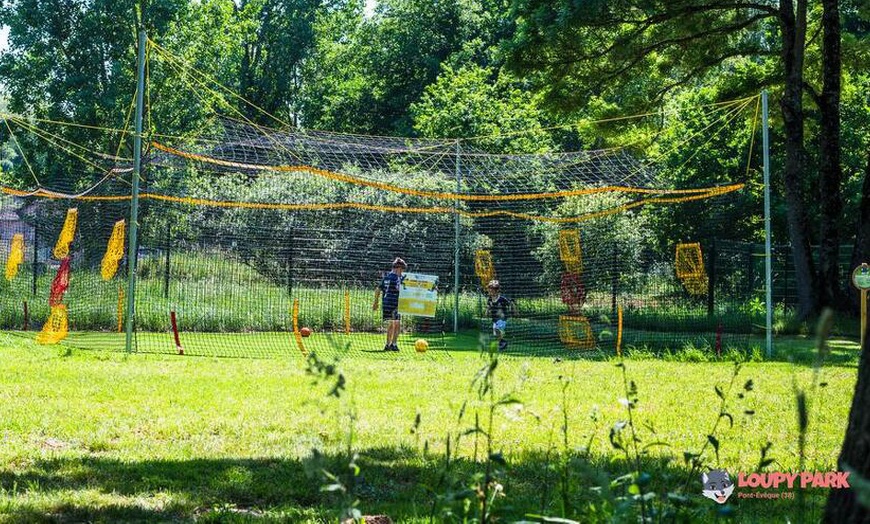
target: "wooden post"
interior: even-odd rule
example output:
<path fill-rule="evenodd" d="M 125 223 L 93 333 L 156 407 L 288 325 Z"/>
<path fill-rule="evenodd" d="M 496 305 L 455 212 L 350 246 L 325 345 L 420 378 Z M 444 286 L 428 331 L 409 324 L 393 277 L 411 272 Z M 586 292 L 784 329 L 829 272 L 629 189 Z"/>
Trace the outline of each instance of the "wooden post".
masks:
<path fill-rule="evenodd" d="M 460 297 L 460 257 L 461 253 L 460 232 L 460 219 L 458 211 L 459 203 L 458 199 L 454 201 L 454 287 L 453 333 L 458 333 L 459 321 Z M 456 192 L 461 193 L 461 149 L 460 140 L 457 138 L 455 148 L 455 170 Z"/>
<path fill-rule="evenodd" d="M 345 313 L 344 317 L 345 323 L 345 334 L 349 335 L 351 331 L 351 318 L 350 295 L 350 291 L 346 290 L 344 300 L 344 307 Z"/>
<path fill-rule="evenodd" d="M 864 347 L 867 327 L 867 291 L 863 289 L 860 291 L 861 309 L 861 335 L 860 339 L 862 348 Z"/>
<path fill-rule="evenodd" d="M 765 256 L 765 267 L 764 271 L 765 279 L 766 336 L 766 354 L 769 359 L 772 355 L 773 341 L 773 335 L 772 268 L 772 236 L 771 221 L 770 160 L 768 100 L 768 93 L 766 89 L 761 92 L 762 112 L 762 121 L 764 192 Z"/>
<path fill-rule="evenodd" d="M 756 244 L 752 243 L 754 244 L 749 244 L 746 260 L 747 260 L 748 282 L 748 288 L 754 297 L 756 289 L 755 282 L 754 253 L 755 255 Z"/>
<path fill-rule="evenodd" d="M 861 330 L 860 337 L 862 350 L 864 348 L 867 326 L 867 291 L 870 290 L 870 265 L 863 263 L 860 266 L 856 267 L 852 273 L 852 283 L 856 288 L 860 290 L 861 314 Z"/>

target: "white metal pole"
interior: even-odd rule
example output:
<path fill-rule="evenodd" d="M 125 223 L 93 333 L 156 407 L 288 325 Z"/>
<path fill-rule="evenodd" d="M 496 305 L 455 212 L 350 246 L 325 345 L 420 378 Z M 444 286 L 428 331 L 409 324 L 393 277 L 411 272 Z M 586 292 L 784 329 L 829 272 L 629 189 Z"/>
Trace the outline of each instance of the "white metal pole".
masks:
<path fill-rule="evenodd" d="M 773 317 L 772 284 L 772 256 L 771 233 L 771 209 L 770 176 L 769 141 L 768 112 L 768 95 L 767 90 L 762 90 L 762 115 L 763 149 L 764 193 L 765 250 L 766 308 L 766 357 L 772 357 L 773 345 L 772 329 Z"/>
<path fill-rule="evenodd" d="M 458 327 L 460 300 L 460 255 L 461 251 L 460 244 L 460 219 L 458 211 L 459 201 L 455 199 L 454 204 L 455 231 L 454 246 L 454 289 L 455 299 L 454 303 L 453 328 L 454 333 L 458 333 Z M 457 139 L 456 146 L 455 177 L 456 177 L 456 190 L 457 194 L 461 192 L 460 148 L 460 141 Z"/>
<path fill-rule="evenodd" d="M 139 33 L 137 98 L 136 99 L 136 113 L 134 143 L 134 165 L 129 230 L 128 258 L 127 262 L 128 274 L 126 334 L 126 351 L 131 352 L 133 348 L 133 337 L 135 306 L 135 294 L 137 251 L 138 202 L 139 192 L 139 184 L 142 166 L 142 139 L 144 104 L 145 76 L 145 62 L 146 34 L 143 28 Z"/>

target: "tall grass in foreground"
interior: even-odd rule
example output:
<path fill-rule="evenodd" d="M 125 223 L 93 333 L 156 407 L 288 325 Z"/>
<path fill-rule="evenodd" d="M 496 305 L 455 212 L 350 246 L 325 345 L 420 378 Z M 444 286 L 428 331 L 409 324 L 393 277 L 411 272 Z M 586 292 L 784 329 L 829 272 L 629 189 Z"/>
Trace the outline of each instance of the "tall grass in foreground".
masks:
<path fill-rule="evenodd" d="M 625 414 L 602 435 L 595 412 L 590 415 L 587 427 L 578 427 L 574 421 L 585 418 L 574 413 L 568 397 L 574 381 L 561 376 L 560 427 L 551 429 L 543 461 L 545 469 L 540 480 L 540 504 L 535 507 L 517 507 L 511 502 L 511 468 L 522 467 L 500 449 L 502 437 L 494 420 L 496 413 L 535 418 L 535 414 L 525 412 L 523 402 L 525 378 L 510 387 L 498 380 L 500 355 L 484 336 L 480 349 L 481 366 L 469 383 L 469 397 L 461 405 L 455 417 L 455 426 L 444 434 L 444 456 L 429 457 L 428 442 L 415 444 L 424 461 L 437 461 L 437 474 L 425 487 L 432 500 L 426 511 L 429 522 L 495 523 L 504 521 L 577 523 L 596 522 L 698 522 L 740 516 L 739 505 L 733 502 L 720 506 L 701 496 L 700 473 L 722 467 L 719 450 L 725 443 L 722 430 L 740 425 L 756 415 L 751 399 L 757 389 L 752 379 L 743 377 L 743 363 L 734 361 L 725 384 L 711 384 L 712 423 L 695 449 L 678 450 L 658 436 L 654 427 L 643 419 L 641 392 L 631 376 L 630 361 L 614 360 L 622 388 L 618 401 Z M 348 443 L 344 468 L 337 473 L 319 469 L 324 490 L 335 494 L 336 517 L 362 523 L 364 511 L 354 493 L 355 479 L 360 475 L 359 458 L 352 445 L 354 417 L 351 401 L 344 406 L 348 413 L 338 415 Z M 825 339 L 830 330 L 829 314 L 819 326 L 818 355 L 809 392 L 795 383 L 796 407 L 796 429 L 799 469 L 805 468 L 811 416 L 808 400 L 827 384 L 821 380 L 821 368 L 825 355 Z M 331 383 L 328 395 L 338 398 L 349 389 L 336 364 L 323 364 L 314 355 L 309 362 L 309 373 Z M 590 452 L 594 439 L 605 437 L 614 451 L 622 457 L 605 470 Z M 792 515 L 800 523 L 818 514 L 818 504 L 811 506 L 800 491 Z M 760 446 L 756 471 L 763 471 L 775 464 L 770 441 Z M 578 430 L 585 433 L 585 447 L 571 448 L 572 434 Z M 411 433 L 422 424 L 419 412 L 415 413 Z M 310 463 L 318 465 L 321 455 L 314 451 Z M 457 451 L 470 443 L 470 455 Z"/>

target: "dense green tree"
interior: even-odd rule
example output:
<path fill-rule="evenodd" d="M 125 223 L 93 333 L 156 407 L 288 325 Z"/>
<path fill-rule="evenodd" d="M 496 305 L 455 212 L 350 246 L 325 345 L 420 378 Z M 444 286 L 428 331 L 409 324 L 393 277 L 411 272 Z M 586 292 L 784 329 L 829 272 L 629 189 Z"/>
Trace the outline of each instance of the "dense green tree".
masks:
<path fill-rule="evenodd" d="M 310 57 L 303 65 L 303 76 L 305 80 L 301 87 L 301 124 L 307 128 L 341 131 L 363 131 L 368 128 L 373 95 L 363 67 L 357 58 L 366 44 L 360 32 L 364 19 L 363 11 L 364 5 L 363 0 L 350 0 L 343 5 L 324 13 L 314 22 L 315 44 Z"/>
<path fill-rule="evenodd" d="M 783 107 L 772 114 L 774 166 L 787 167 L 773 186 L 784 193 L 786 205 L 774 204 L 788 220 L 775 217 L 775 232 L 791 229 L 800 273 L 815 272 L 807 247 L 810 240 L 829 239 L 819 257 L 819 276 L 829 274 L 839 231 L 859 230 L 856 253 L 870 251 L 870 218 L 869 198 L 856 198 L 867 166 L 866 137 L 860 131 L 866 122 L 866 18 L 854 0 L 836 2 L 778 1 L 707 3 L 700 0 L 661 3 L 650 0 L 576 3 L 533 0 L 464 0 L 460 2 L 382 1 L 369 17 L 361 0 L 156 0 L 149 3 L 90 0 L 41 2 L 18 0 L 3 3 L 0 20 L 10 28 L 10 49 L 0 57 L 0 76 L 10 92 L 10 109 L 21 114 L 114 127 L 123 126 L 134 87 L 136 10 L 141 10 L 150 37 L 172 54 L 211 76 L 208 86 L 224 85 L 284 121 L 305 127 L 369 133 L 477 138 L 467 144 L 495 153 L 629 146 L 643 158 L 654 158 L 675 186 L 722 183 L 734 169 L 748 135 L 742 125 L 730 139 L 714 140 L 699 152 L 676 151 L 662 159 L 656 152 L 704 125 L 703 115 L 691 106 L 754 93 L 767 84 Z M 163 133 L 195 133 L 215 124 L 214 114 L 251 118 L 268 125 L 280 124 L 225 92 L 209 90 L 162 57 L 152 56 L 149 71 L 148 128 Z M 21 145 L 47 185 L 66 184 L 85 168 L 63 152 L 24 134 Z M 119 136 L 79 128 L 58 128 L 59 135 L 99 152 L 114 151 Z M 689 204 L 660 212 L 656 227 L 672 233 L 694 213 L 710 211 L 706 206 Z M 632 124 L 598 125 L 592 119 L 629 114 L 652 106 L 672 116 Z M 835 63 L 820 60 L 823 54 L 836 54 L 834 27 L 842 26 L 842 85 L 837 89 Z M 729 202 L 725 215 L 760 203 L 757 185 L 739 201 Z M 34 185 L 26 170 L 14 162 L 5 166 L 20 187 Z M 745 220 L 728 232 L 744 237 L 759 225 Z M 801 286 L 807 297 L 833 295 L 821 286 Z M 523 74 L 520 79 L 503 67 L 505 58 Z M 833 113 L 842 113 L 843 125 L 838 133 Z M 809 227 L 809 218 L 822 217 L 821 227 Z M 189 175 L 168 174 L 175 185 Z M 802 175 L 817 169 L 824 180 Z M 162 183 L 158 172 L 145 183 Z M 825 104 L 840 90 L 840 102 Z M 839 186 L 849 189 L 839 203 Z M 840 25 L 831 13 L 839 7 Z"/>
<path fill-rule="evenodd" d="M 317 44 L 305 72 L 303 122 L 307 127 L 365 133 L 409 135 L 414 133 L 411 106 L 419 100 L 427 86 L 434 82 L 441 72 L 442 64 L 450 64 L 456 69 L 473 64 L 488 65 L 496 59 L 494 51 L 496 43 L 510 33 L 512 24 L 507 16 L 507 2 L 497 0 L 475 0 L 424 2 L 416 0 L 383 0 L 369 18 L 364 15 L 362 1 L 352 1 L 322 17 L 316 24 Z"/>
<path fill-rule="evenodd" d="M 15 0 L 3 4 L 0 10 L 0 24 L 9 27 L 8 48 L 0 57 L 0 77 L 7 89 L 9 110 L 30 117 L 76 122 L 111 128 L 123 128 L 135 87 L 136 31 L 141 5 L 136 1 Z M 23 153 L 28 154 L 31 166 L 38 172 L 43 185 L 64 189 L 80 189 L 103 175 L 56 147 L 50 147 L 31 136 L 20 136 Z M 62 138 L 99 152 L 114 151 L 120 139 L 119 134 L 82 128 L 58 127 L 50 131 Z M 152 34 L 163 33 L 174 18 L 182 15 L 188 3 L 183 0 L 153 0 L 146 5 L 143 17 L 146 29 Z M 81 173 L 77 185 L 70 182 L 70 173 Z M 22 173 L 22 185 L 33 184 L 29 176 Z"/>
<path fill-rule="evenodd" d="M 298 95 L 300 90 L 302 65 L 314 47 L 314 24 L 319 12 L 326 7 L 324 0 L 243 0 L 238 8 L 239 24 L 245 28 L 242 44 L 243 49 L 239 73 L 239 91 L 241 95 L 268 112 L 295 122 L 299 107 Z M 248 107 L 249 114 L 254 117 L 254 111 Z"/>
<path fill-rule="evenodd" d="M 582 107 L 590 97 L 600 96 L 610 100 L 619 97 L 623 109 L 635 104 L 654 105 L 666 94 L 683 86 L 693 87 L 704 81 L 720 82 L 725 96 L 751 93 L 766 85 L 774 87 L 781 107 L 784 152 L 782 176 L 790 237 L 798 281 L 800 315 L 809 315 L 821 303 L 835 301 L 836 281 L 820 287 L 810 250 L 811 233 L 807 191 L 809 167 L 805 98 L 813 100 L 822 125 L 817 137 L 826 151 L 818 157 L 821 177 L 814 187 L 822 188 L 821 211 L 822 232 L 830 239 L 820 251 L 822 278 L 829 279 L 836 253 L 842 187 L 837 149 L 839 102 L 838 2 L 823 2 L 819 10 L 804 0 L 707 2 L 703 0 L 683 0 L 676 2 L 633 0 L 621 2 L 594 1 L 581 4 L 565 1 L 518 0 L 513 4 L 519 21 L 516 35 L 507 48 L 514 68 L 542 80 L 541 87 L 558 106 L 571 109 Z M 725 78 L 739 62 L 749 60 L 757 64 L 756 75 L 744 77 L 738 84 Z M 823 65 L 817 82 L 823 85 L 817 96 L 807 73 L 811 59 Z M 820 33 L 823 42 L 813 54 L 812 45 Z"/>
<path fill-rule="evenodd" d="M 458 69 L 446 65 L 436 81 L 429 85 L 420 98 L 410 109 L 416 132 L 423 137 L 438 138 L 448 137 L 463 138 L 476 137 L 468 144 L 494 153 L 539 153 L 554 149 L 554 143 L 543 129 L 546 117 L 535 96 L 509 75 L 502 75 L 492 69 L 472 64 Z"/>
<path fill-rule="evenodd" d="M 846 187 L 845 196 L 846 211 L 843 217 L 847 220 L 846 231 L 856 231 L 851 268 L 870 258 L 870 135 L 866 131 L 870 126 L 870 7 L 865 3 L 860 11 L 855 4 L 843 11 L 843 88 L 841 108 L 842 127 L 841 153 Z M 853 289 L 852 302 L 857 306 L 857 293 Z"/>
<path fill-rule="evenodd" d="M 852 268 L 870 258 L 870 136 L 866 131 L 870 126 L 870 21 L 870 8 L 865 1 L 858 10 L 856 4 L 843 11 L 843 61 L 844 69 L 841 111 L 843 136 L 841 142 L 844 171 L 847 187 L 850 183 L 853 190 L 847 192 L 845 196 L 856 195 L 858 201 L 856 215 L 857 232 L 852 260 Z M 862 349 L 853 399 L 838 461 L 838 469 L 854 471 L 853 475 L 866 479 L 870 478 L 870 454 L 867 446 L 870 441 L 870 411 L 866 408 L 870 402 L 870 354 L 866 345 Z M 831 491 L 823 520 L 830 523 L 870 523 L 870 513 L 855 489 Z"/>

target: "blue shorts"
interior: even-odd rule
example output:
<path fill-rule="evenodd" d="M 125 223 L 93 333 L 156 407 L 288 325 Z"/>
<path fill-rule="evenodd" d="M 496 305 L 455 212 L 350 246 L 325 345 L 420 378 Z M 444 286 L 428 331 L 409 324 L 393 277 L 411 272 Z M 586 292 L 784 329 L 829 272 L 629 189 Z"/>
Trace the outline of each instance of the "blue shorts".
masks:
<path fill-rule="evenodd" d="M 507 326 L 506 320 L 498 320 L 493 322 L 492 326 L 493 332 L 493 336 L 505 335 L 504 334 L 506 330 L 506 324 Z"/>
<path fill-rule="evenodd" d="M 400 315 L 398 312 L 398 303 L 382 303 L 382 319 L 385 321 L 400 320 Z"/>

